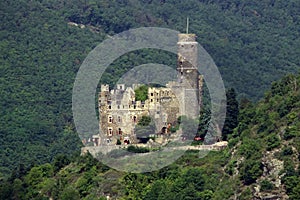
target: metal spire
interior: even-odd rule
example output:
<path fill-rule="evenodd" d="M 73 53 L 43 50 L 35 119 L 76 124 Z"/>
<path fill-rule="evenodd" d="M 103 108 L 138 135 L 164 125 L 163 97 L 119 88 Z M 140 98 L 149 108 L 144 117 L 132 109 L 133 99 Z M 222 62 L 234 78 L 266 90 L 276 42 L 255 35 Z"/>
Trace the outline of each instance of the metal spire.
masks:
<path fill-rule="evenodd" d="M 187 17 L 187 23 L 186 30 L 186 34 L 188 34 L 189 28 L 189 17 Z"/>

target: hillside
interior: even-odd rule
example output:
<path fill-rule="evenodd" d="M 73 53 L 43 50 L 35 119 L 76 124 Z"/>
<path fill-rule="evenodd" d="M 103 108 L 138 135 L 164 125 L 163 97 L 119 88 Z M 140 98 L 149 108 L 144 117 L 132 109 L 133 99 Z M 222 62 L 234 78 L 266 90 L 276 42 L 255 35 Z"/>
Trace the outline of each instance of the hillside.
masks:
<path fill-rule="evenodd" d="M 221 151 L 212 151 L 203 158 L 199 158 L 199 151 L 189 151 L 173 164 L 154 172 L 138 174 L 134 174 L 116 171 L 107 167 L 93 159 L 89 154 L 71 160 L 66 157 L 59 157 L 53 163 L 32 167 L 29 172 L 16 171 L 12 177 L 6 182 L 2 182 L 0 188 L 0 199 L 40 199 L 44 198 L 63 199 L 106 199 L 107 195 L 114 199 L 218 199 L 288 199 L 299 199 L 300 183 L 299 173 L 300 147 L 300 73 L 298 76 L 290 75 L 273 84 L 271 89 L 260 102 L 253 104 L 245 100 L 241 102 L 241 107 L 238 126 L 229 137 L 229 146 Z"/>
<path fill-rule="evenodd" d="M 277 79 L 287 73 L 299 71 L 300 62 L 299 15 L 300 5 L 297 0 L 289 1 L 260 0 L 250 1 L 243 0 L 235 1 L 217 1 L 195 0 L 184 1 L 170 0 L 98 0 L 34 0 L 30 1 L 20 0 L 15 1 L 1 0 L 0 5 L 0 12 L 1 18 L 0 27 L 0 88 L 1 92 L 0 99 L 1 105 L 0 114 L 0 176 L 8 177 L 12 171 L 22 168 L 28 169 L 35 165 L 53 161 L 56 156 L 62 154 L 70 155 L 79 153 L 81 145 L 74 127 L 71 108 L 71 100 L 73 83 L 77 72 L 82 62 L 89 52 L 105 38 L 128 29 L 145 26 L 154 26 L 165 27 L 181 31 L 185 30 L 186 16 L 190 17 L 190 31 L 198 35 L 198 40 L 212 56 L 219 68 L 227 88 L 234 87 L 240 98 L 244 97 L 256 101 L 261 98 L 272 81 Z M 143 63 L 154 62 L 176 66 L 174 56 L 150 51 L 141 51 L 128 54 L 115 61 L 107 71 L 103 81 L 112 84 L 126 71 L 132 67 Z M 85 26 L 74 26 L 75 22 Z"/>

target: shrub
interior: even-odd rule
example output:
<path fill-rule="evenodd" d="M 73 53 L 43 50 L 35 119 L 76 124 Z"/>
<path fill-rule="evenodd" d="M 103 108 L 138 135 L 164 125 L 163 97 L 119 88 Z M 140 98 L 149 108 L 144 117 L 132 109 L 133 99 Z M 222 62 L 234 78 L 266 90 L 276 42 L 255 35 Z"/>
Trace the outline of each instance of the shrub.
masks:
<path fill-rule="evenodd" d="M 272 134 L 267 137 L 267 142 L 266 140 L 267 144 L 267 150 L 269 151 L 275 148 L 280 146 L 280 139 L 276 134 Z"/>
<path fill-rule="evenodd" d="M 269 191 L 274 189 L 274 186 L 270 181 L 266 180 L 262 180 L 260 184 L 261 188 L 261 191 Z"/>
<path fill-rule="evenodd" d="M 291 155 L 293 154 L 293 151 L 291 147 L 284 147 L 281 153 L 283 157 L 284 156 Z"/>

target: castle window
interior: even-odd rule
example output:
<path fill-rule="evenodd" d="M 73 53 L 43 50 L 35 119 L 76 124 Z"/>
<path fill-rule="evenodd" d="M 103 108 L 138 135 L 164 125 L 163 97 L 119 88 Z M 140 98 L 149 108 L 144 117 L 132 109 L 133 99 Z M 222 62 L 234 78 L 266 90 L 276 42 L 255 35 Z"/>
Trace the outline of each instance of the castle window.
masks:
<path fill-rule="evenodd" d="M 121 123 L 121 116 L 118 116 L 118 122 Z"/>
<path fill-rule="evenodd" d="M 134 109 L 136 109 L 136 105 L 134 105 Z"/>
<path fill-rule="evenodd" d="M 118 109 L 120 109 L 120 105 L 118 105 Z"/>
<path fill-rule="evenodd" d="M 153 99 L 149 100 L 152 102 L 153 102 Z"/>
<path fill-rule="evenodd" d="M 152 96 L 155 94 L 151 93 L 151 97 Z"/>
<path fill-rule="evenodd" d="M 109 109 L 111 109 L 111 105 L 110 104 Z"/>
<path fill-rule="evenodd" d="M 118 134 L 121 135 L 122 135 L 122 131 L 120 127 L 118 130 Z"/>
<path fill-rule="evenodd" d="M 159 99 L 157 99 L 157 102 L 159 102 Z"/>
<path fill-rule="evenodd" d="M 108 122 L 111 123 L 113 122 L 113 120 L 112 116 L 109 116 L 108 118 Z"/>
<path fill-rule="evenodd" d="M 108 129 L 107 135 L 110 136 L 114 135 L 113 134 L 113 130 L 110 126 Z"/>
<path fill-rule="evenodd" d="M 137 117 L 135 115 L 133 118 L 133 122 L 136 123 L 137 119 Z"/>

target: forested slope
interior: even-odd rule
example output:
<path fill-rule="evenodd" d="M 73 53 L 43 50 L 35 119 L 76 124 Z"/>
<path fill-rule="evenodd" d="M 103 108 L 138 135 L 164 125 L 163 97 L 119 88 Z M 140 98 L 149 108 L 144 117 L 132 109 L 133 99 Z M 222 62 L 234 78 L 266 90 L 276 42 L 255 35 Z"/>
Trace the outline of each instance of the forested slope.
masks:
<path fill-rule="evenodd" d="M 16 171 L 10 179 L 0 184 L 0 199 L 40 199 L 44 198 L 63 199 L 106 199 L 107 195 L 114 199 L 171 199 L 217 199 L 221 200 L 228 199 L 288 199 L 299 199 L 300 195 L 300 172 L 299 167 L 300 161 L 300 74 L 296 76 L 290 75 L 273 84 L 272 88 L 260 102 L 253 104 L 248 101 L 242 101 L 238 126 L 232 134 L 228 135 L 230 145 L 222 151 L 212 151 L 202 159 L 198 151 L 189 151 L 174 163 L 164 168 L 153 172 L 137 174 L 120 172 L 108 168 L 93 158 L 89 154 L 79 157 L 70 159 L 65 156 L 57 157 L 54 162 L 33 167 L 27 172 L 20 170 Z"/>
<path fill-rule="evenodd" d="M 190 32 L 197 34 L 198 40 L 212 56 L 219 68 L 225 83 L 226 87 L 234 87 L 240 97 L 244 96 L 253 100 L 258 100 L 269 86 L 271 82 L 288 72 L 296 72 L 299 68 L 300 39 L 299 34 L 299 4 L 298 0 L 288 1 L 277 1 L 271 0 L 257 1 L 208 1 L 192 0 L 188 1 L 166 0 L 127 0 L 123 1 L 115 0 L 83 0 L 77 1 L 71 0 L 41 0 L 31 1 L 19 0 L 15 1 L 1 0 L 0 5 L 0 80 L 1 101 L 0 118 L 0 172 L 6 177 L 15 168 L 26 168 L 31 165 L 52 161 L 57 154 L 71 154 L 79 152 L 80 142 L 76 134 L 72 120 L 71 103 L 72 88 L 76 73 L 87 54 L 108 35 L 112 35 L 129 29 L 144 26 L 154 26 L 165 27 L 184 32 L 186 17 L 190 17 Z M 145 51 L 129 54 L 116 61 L 105 76 L 104 81 L 112 83 L 125 71 L 135 65 L 155 60 L 159 63 L 170 64 L 175 64 L 175 56 L 153 53 Z M 68 25 L 68 21 L 83 24 L 85 28 Z"/>

